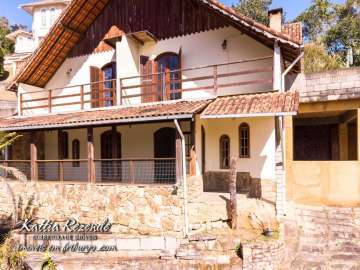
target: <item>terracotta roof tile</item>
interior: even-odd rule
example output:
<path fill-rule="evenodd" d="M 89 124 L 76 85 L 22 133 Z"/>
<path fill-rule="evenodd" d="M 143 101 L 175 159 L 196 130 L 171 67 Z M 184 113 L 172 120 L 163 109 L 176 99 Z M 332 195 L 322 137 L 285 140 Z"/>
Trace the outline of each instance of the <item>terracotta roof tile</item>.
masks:
<path fill-rule="evenodd" d="M 215 116 L 221 116 L 240 115 L 272 114 L 274 115 L 282 113 L 293 113 L 297 112 L 299 104 L 299 96 L 298 92 L 292 91 L 284 93 L 276 92 L 272 92 L 257 94 L 251 94 L 231 96 L 224 97 L 220 97 L 213 101 L 204 111 L 201 115 L 201 118 L 211 118 Z"/>
<path fill-rule="evenodd" d="M 0 121 L 0 130 L 11 130 L 32 129 L 51 128 L 58 127 L 77 126 L 98 125 L 111 122 L 116 124 L 116 121 L 123 122 L 123 120 L 134 121 L 149 121 L 149 117 L 169 117 L 169 119 L 173 119 L 177 116 L 194 114 L 202 111 L 212 100 L 202 100 L 200 101 L 181 101 L 169 103 L 148 105 L 144 106 L 128 107 L 87 111 L 48 115 L 27 117 L 14 117 L 2 119 Z"/>

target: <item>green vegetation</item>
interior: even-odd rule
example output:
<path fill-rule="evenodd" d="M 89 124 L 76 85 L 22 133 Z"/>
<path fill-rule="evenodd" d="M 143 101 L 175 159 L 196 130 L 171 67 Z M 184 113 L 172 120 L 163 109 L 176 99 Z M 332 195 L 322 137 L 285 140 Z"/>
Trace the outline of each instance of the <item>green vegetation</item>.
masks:
<path fill-rule="evenodd" d="M 17 245 L 16 241 L 10 238 L 7 238 L 4 243 L 0 248 L 0 269 L 9 270 L 26 270 L 30 268 L 27 265 L 24 261 L 25 256 L 27 255 L 23 252 L 19 252 L 16 247 Z"/>
<path fill-rule="evenodd" d="M 360 4 L 360 0 L 347 0 L 342 4 L 335 4 L 328 0 L 312 0 L 312 4 L 293 21 L 296 22 L 302 22 L 304 39 L 307 44 L 305 47 L 305 73 L 317 72 L 341 68 L 347 65 L 352 66 L 360 66 L 360 14 L 359 10 Z M 273 0 L 239 0 L 237 4 L 233 6 L 235 10 L 264 24 L 268 25 L 268 10 Z M 350 55 L 352 55 L 353 62 L 350 61 Z"/>
<path fill-rule="evenodd" d="M 348 0 L 343 4 L 334 4 L 327 0 L 313 0 L 312 5 L 297 17 L 294 21 L 301 21 L 303 24 L 303 33 L 306 41 L 313 44 L 305 48 L 305 68 L 306 72 L 323 71 L 343 67 L 347 64 L 348 51 L 353 55 L 353 62 L 348 65 L 360 66 L 360 14 L 359 12 L 360 0 Z M 318 52 L 320 57 L 315 57 Z"/>
<path fill-rule="evenodd" d="M 238 3 L 232 6 L 236 11 L 257 21 L 266 25 L 270 24 L 269 23 L 268 12 L 269 8 L 272 3 L 272 0 L 239 0 L 239 3 Z"/>

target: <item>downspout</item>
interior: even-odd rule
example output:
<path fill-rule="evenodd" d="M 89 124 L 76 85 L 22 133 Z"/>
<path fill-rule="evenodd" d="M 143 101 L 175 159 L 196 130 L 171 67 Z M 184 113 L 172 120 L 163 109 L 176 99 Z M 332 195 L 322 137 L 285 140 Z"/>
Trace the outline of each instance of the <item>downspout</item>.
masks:
<path fill-rule="evenodd" d="M 189 229 L 188 210 L 188 201 L 187 194 L 188 192 L 187 188 L 186 167 L 186 163 L 185 144 L 185 138 L 177 119 L 174 119 L 174 123 L 179 134 L 181 138 L 182 148 L 182 174 L 184 198 L 184 213 L 185 237 L 187 237 L 189 233 Z"/>
<path fill-rule="evenodd" d="M 286 187 L 286 179 L 285 158 L 285 117 L 281 115 L 279 123 L 281 132 L 281 139 L 282 159 L 282 166 L 284 174 L 283 175 L 283 191 L 281 201 L 282 201 L 284 205 L 283 206 L 284 212 L 282 213 L 278 213 L 278 216 L 283 215 L 285 215 Z M 302 46 L 302 51 L 298 57 L 294 60 L 282 74 L 281 77 L 281 87 L 280 92 L 285 92 L 285 79 L 286 75 L 290 72 L 295 65 L 300 61 L 304 54 L 303 48 Z"/>

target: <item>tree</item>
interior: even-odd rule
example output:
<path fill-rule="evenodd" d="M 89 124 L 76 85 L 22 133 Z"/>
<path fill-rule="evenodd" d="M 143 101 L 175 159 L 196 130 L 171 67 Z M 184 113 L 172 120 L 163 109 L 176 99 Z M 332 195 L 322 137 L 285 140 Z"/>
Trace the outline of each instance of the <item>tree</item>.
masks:
<path fill-rule="evenodd" d="M 269 23 L 268 11 L 271 4 L 272 4 L 272 0 L 239 0 L 239 3 L 234 5 L 233 6 L 234 9 L 241 14 L 249 17 L 257 21 L 266 25 L 270 24 Z"/>
<path fill-rule="evenodd" d="M 329 51 L 333 53 L 337 53 L 342 52 L 342 58 L 346 57 L 346 53 L 350 48 L 354 55 L 360 55 L 360 14 L 358 11 L 357 4 L 360 8 L 360 0 L 349 0 L 343 5 L 335 5 L 336 15 L 336 24 L 332 25 L 324 37 L 324 41 Z M 360 59 L 357 58 L 356 60 L 355 65 L 360 65 Z"/>
<path fill-rule="evenodd" d="M 316 41 L 322 37 L 328 30 L 333 22 L 335 18 L 335 11 L 332 4 L 327 0 L 313 0 L 312 5 L 298 16 L 294 21 L 301 21 L 303 24 L 303 35 L 306 41 L 312 42 Z"/>
<path fill-rule="evenodd" d="M 329 54 L 326 49 L 323 43 L 319 42 L 315 42 L 313 43 L 309 43 L 305 45 L 304 56 L 304 71 L 306 74 L 311 73 L 324 71 L 337 69 L 343 67 L 344 63 L 339 55 L 335 54 Z"/>
<path fill-rule="evenodd" d="M 343 4 L 334 4 L 327 0 L 313 0 L 312 5 L 294 20 L 303 22 L 303 33 L 306 41 L 309 42 L 323 43 L 327 52 L 331 54 L 336 54 L 341 57 L 342 61 L 345 63 L 348 49 L 351 49 L 354 54 L 360 54 L 360 16 L 359 12 L 360 0 L 348 0 Z M 323 65 L 327 66 L 328 62 Z"/>

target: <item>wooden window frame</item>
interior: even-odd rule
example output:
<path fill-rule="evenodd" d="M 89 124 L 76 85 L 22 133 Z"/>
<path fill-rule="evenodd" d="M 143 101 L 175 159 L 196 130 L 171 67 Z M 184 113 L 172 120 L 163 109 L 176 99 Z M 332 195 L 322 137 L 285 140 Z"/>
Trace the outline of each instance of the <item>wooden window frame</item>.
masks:
<path fill-rule="evenodd" d="M 239 158 L 250 158 L 250 149 L 251 151 L 250 144 L 250 128 L 249 124 L 244 122 L 239 125 Z M 246 131 L 247 133 L 247 138 L 244 138 L 243 135 L 243 131 Z M 245 146 L 243 145 L 242 141 L 245 141 Z M 245 152 L 245 154 L 242 153 Z"/>
<path fill-rule="evenodd" d="M 225 134 L 221 136 L 219 142 L 219 155 L 220 169 L 230 169 L 230 137 L 227 135 Z M 225 152 L 226 151 L 222 148 L 223 146 L 223 141 L 226 140 L 228 141 L 228 147 L 227 152 L 228 152 L 226 157 L 223 156 L 223 152 Z M 224 158 L 227 158 L 227 165 L 225 164 L 224 163 Z"/>

